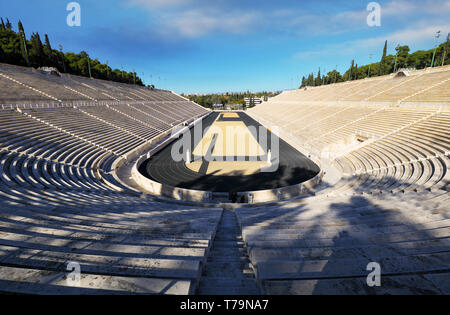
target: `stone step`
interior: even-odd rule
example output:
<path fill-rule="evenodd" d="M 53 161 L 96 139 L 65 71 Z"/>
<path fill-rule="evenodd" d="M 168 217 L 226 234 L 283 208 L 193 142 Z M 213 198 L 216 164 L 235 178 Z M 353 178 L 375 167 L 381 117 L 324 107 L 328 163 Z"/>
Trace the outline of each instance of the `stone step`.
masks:
<path fill-rule="evenodd" d="M 434 230 L 426 231 L 393 234 L 367 235 L 361 234 L 360 237 L 354 237 L 347 235 L 338 235 L 332 238 L 312 238 L 290 237 L 275 239 L 258 239 L 250 241 L 246 244 L 249 248 L 260 247 L 278 247 L 280 248 L 295 247 L 299 248 L 304 247 L 332 247 L 336 246 L 345 247 L 351 247 L 375 244 L 386 244 L 402 242 L 431 240 L 448 237 L 449 228 L 443 228 Z"/>
<path fill-rule="evenodd" d="M 242 249 L 238 251 L 234 250 L 229 250 L 219 251 L 216 249 L 209 252 L 208 260 L 214 259 L 215 260 L 221 259 L 227 261 L 232 260 L 230 259 L 235 259 L 239 260 L 248 258 L 248 254 L 246 250 L 242 248 Z"/>
<path fill-rule="evenodd" d="M 381 286 L 377 287 L 368 287 L 366 277 L 358 278 L 329 279 L 299 280 L 264 281 L 264 293 L 270 295 L 368 295 L 446 295 L 450 294 L 450 273 L 437 273 L 433 274 L 414 275 L 392 276 L 381 276 Z"/>
<path fill-rule="evenodd" d="M 77 242 L 99 242 L 113 246 L 117 245 L 132 246 L 130 247 L 136 246 L 175 247 L 204 248 L 209 248 L 211 243 L 209 240 L 193 239 L 171 238 L 165 239 L 158 236 L 153 237 L 149 236 L 145 237 L 133 235 L 115 236 L 105 236 L 92 233 L 79 232 L 73 233 L 67 232 L 63 234 L 60 230 L 50 229 L 35 229 L 31 231 L 24 229 L 17 229 L 0 227 L 0 236 L 11 234 L 16 235 L 18 239 L 36 239 L 37 242 L 47 240 L 50 244 L 55 241 L 58 242 L 58 241 L 77 244 Z"/>
<path fill-rule="evenodd" d="M 214 247 L 217 248 L 244 248 L 245 245 L 243 241 L 241 241 L 225 240 L 227 241 L 217 240 L 215 237 L 214 242 Z"/>
<path fill-rule="evenodd" d="M 80 283 L 74 283 L 68 282 L 69 271 L 61 272 L 24 268 L 4 267 L 0 267 L 0 292 L 4 293 L 27 294 L 49 295 L 62 294 L 74 295 L 87 294 L 107 295 L 116 294 L 156 294 L 179 295 L 193 294 L 193 286 L 191 280 L 160 279 L 156 278 L 138 278 L 97 275 L 80 273 Z"/>
<path fill-rule="evenodd" d="M 38 237 L 34 238 L 23 237 L 19 235 L 8 233 L 0 233 L 0 245 L 11 246 L 15 246 L 23 248 L 74 253 L 75 254 L 85 254 L 109 256 L 131 257 L 150 258 L 168 258 L 176 259 L 176 257 L 187 259 L 191 258 L 195 260 L 202 259 L 206 256 L 207 248 L 171 247 L 144 246 L 107 243 L 96 241 L 73 241 L 69 243 L 64 239 Z"/>
<path fill-rule="evenodd" d="M 438 237 L 450 234 L 450 220 L 447 220 L 447 222 L 443 221 L 438 222 L 429 227 L 425 226 L 405 225 L 391 228 L 381 229 L 383 228 L 367 229 L 356 231 L 349 231 L 345 229 L 338 231 L 316 231 L 289 229 L 284 230 L 284 229 L 256 231 L 245 235 L 245 241 L 249 243 L 256 241 L 261 241 L 266 240 L 271 241 L 305 239 L 303 240 L 326 239 L 341 238 L 342 240 L 346 239 L 368 239 L 379 236 L 381 238 L 386 238 L 400 236 L 404 234 L 415 233 L 419 235 L 420 233 Z"/>
<path fill-rule="evenodd" d="M 0 219 L 0 228 L 5 229 L 21 229 L 46 232 L 52 230 L 53 234 L 65 235 L 75 233 L 90 233 L 94 235 L 101 235 L 110 237 L 119 236 L 132 236 L 138 239 L 140 238 L 165 239 L 172 239 L 176 238 L 189 240 L 209 240 L 213 238 L 212 231 L 209 233 L 202 231 L 192 233 L 188 232 L 184 233 L 175 231 L 170 231 L 159 233 L 157 231 L 147 230 L 128 230 L 124 229 L 120 230 L 97 228 L 88 226 L 70 225 L 54 228 L 50 225 L 42 224 L 16 223 L 2 222 Z"/>
<path fill-rule="evenodd" d="M 201 262 L 197 260 L 181 260 L 165 259 L 122 257 L 116 257 L 96 255 L 74 254 L 20 248 L 8 246 L 0 246 L 0 251 L 1 255 L 0 264 L 21 268 L 25 268 L 42 269 L 56 271 L 61 271 L 65 269 L 67 262 L 71 261 L 80 263 L 81 271 L 92 274 L 140 277 L 173 278 L 178 279 L 191 279 L 195 280 L 201 275 Z"/>
<path fill-rule="evenodd" d="M 383 275 L 397 275 L 409 273 L 416 273 L 444 271 L 449 269 L 448 262 L 450 258 L 450 252 L 405 256 L 383 257 L 379 258 L 373 257 L 365 259 L 361 258 L 354 259 L 322 260 L 292 261 L 283 261 L 283 260 L 264 262 L 258 262 L 256 268 L 257 280 L 284 279 L 302 279 L 342 277 L 363 277 L 369 274 L 366 270 L 368 264 L 372 262 L 377 262 L 381 267 Z"/>
<path fill-rule="evenodd" d="M 282 260 L 299 260 L 336 259 L 343 259 L 363 257 L 371 257 L 392 256 L 420 254 L 439 252 L 443 252 L 450 248 L 450 238 L 444 238 L 426 241 L 396 243 L 391 245 L 387 244 L 377 245 L 370 245 L 358 247 L 337 247 L 299 248 L 292 247 L 290 248 L 255 248 L 250 251 L 249 256 L 254 263 L 259 261 Z"/>
<path fill-rule="evenodd" d="M 199 294 L 236 295 L 255 294 L 259 294 L 254 275 L 253 269 L 248 259 L 247 252 L 242 241 L 235 214 L 230 210 L 224 210 L 222 221 L 220 223 L 202 275 L 197 292 Z"/>
<path fill-rule="evenodd" d="M 212 295 L 260 295 L 260 290 L 256 282 L 253 278 L 241 278 L 237 279 L 221 278 L 216 278 L 204 277 L 200 280 L 198 292 L 197 290 L 197 294 L 201 295 L 205 294 Z"/>
<path fill-rule="evenodd" d="M 235 258 L 235 261 L 224 261 L 226 260 L 219 261 L 215 260 L 211 261 L 210 262 L 208 257 L 207 263 L 207 267 L 205 268 L 205 272 L 216 272 L 222 274 L 229 273 L 234 275 L 235 274 L 242 274 L 242 270 L 249 269 L 251 268 L 249 261 L 246 259 L 238 260 L 238 258 Z"/>

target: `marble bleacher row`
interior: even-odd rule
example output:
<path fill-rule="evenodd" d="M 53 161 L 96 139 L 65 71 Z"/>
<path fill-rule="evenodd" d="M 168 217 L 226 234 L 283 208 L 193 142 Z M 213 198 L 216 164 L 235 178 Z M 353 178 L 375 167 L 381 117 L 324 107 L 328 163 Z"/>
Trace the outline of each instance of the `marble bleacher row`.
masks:
<path fill-rule="evenodd" d="M 333 114 L 326 116 L 323 109 L 315 110 L 311 109 L 312 114 L 305 114 L 305 108 L 299 110 L 301 119 L 297 119 L 300 127 L 290 124 L 283 127 L 281 121 L 277 124 L 277 113 L 271 114 L 271 123 L 279 125 L 288 130 L 306 148 L 314 152 L 334 153 L 333 151 L 345 146 L 345 140 L 350 138 L 355 141 L 355 135 L 361 134 L 367 137 L 367 144 L 359 150 L 343 155 L 336 158 L 335 163 L 343 173 L 350 175 L 361 173 L 366 176 L 371 173 L 376 173 L 378 177 L 380 172 L 388 172 L 389 176 L 395 174 L 394 178 L 416 180 L 425 188 L 431 188 L 446 189 L 449 180 L 448 163 L 450 148 L 450 112 L 447 108 L 441 110 L 437 107 L 421 108 L 404 106 L 400 107 L 369 107 L 371 108 L 353 106 L 345 108 L 339 105 L 315 105 L 320 108 L 333 109 Z M 419 175 L 420 169 L 424 170 L 419 177 L 411 177 L 409 168 L 413 167 L 415 163 L 416 175 Z M 390 191 L 390 185 L 383 187 Z M 373 189 L 372 184 L 367 190 Z M 340 106 L 341 110 L 333 108 Z M 291 112 L 290 117 L 296 117 Z M 420 182 L 426 178 L 426 182 Z"/>
<path fill-rule="evenodd" d="M 344 174 L 350 174 L 359 175 L 363 178 L 358 184 L 359 189 L 370 192 L 380 189 L 382 191 L 397 192 L 411 189 L 416 190 L 431 190 L 436 191 L 441 190 L 450 191 L 450 112 L 437 113 L 432 117 L 411 125 L 399 131 L 380 138 L 362 147 L 336 159 L 336 163 Z"/>
<path fill-rule="evenodd" d="M 276 97 L 276 101 L 296 101 L 300 100 L 305 101 L 355 101 L 359 102 L 363 101 L 378 102 L 397 102 L 403 100 L 410 102 L 422 101 L 429 102 L 450 102 L 450 82 L 448 74 L 450 70 L 450 66 L 438 67 L 440 68 L 420 70 L 411 72 L 409 76 L 401 77 L 395 77 L 391 75 L 360 80 L 315 87 L 304 88 L 298 90 L 288 91 Z"/>
<path fill-rule="evenodd" d="M 342 175 L 342 179 L 329 188 L 325 182 L 312 197 L 272 205 L 238 208 L 236 213 L 257 279 L 267 294 L 450 294 L 450 193 L 450 67 L 442 67 L 435 70 L 418 71 L 409 77 L 395 78 L 388 76 L 284 93 L 250 110 L 250 115 L 270 126 L 278 126 L 305 150 L 315 155 L 330 158 Z M 381 267 L 381 287 L 370 287 L 366 284 L 367 264 L 377 262 Z"/>
<path fill-rule="evenodd" d="M 236 210 L 244 241 L 248 249 L 250 259 L 258 280 L 267 294 L 448 294 L 450 290 L 449 250 L 450 242 L 449 213 L 450 209 L 437 207 L 430 203 L 425 203 L 414 195 L 409 195 L 403 199 L 390 195 L 378 199 L 360 196 L 335 196 L 331 199 L 307 198 L 300 202 L 261 208 L 242 208 Z M 366 268 L 371 261 L 381 265 L 381 287 L 369 287 L 366 283 L 366 279 L 370 272 Z"/>
<path fill-rule="evenodd" d="M 123 294 L 131 293 L 152 294 L 190 294 L 194 292 L 221 216 L 222 209 L 197 208 L 150 201 L 117 193 L 113 194 L 52 190 L 35 190 L 22 187 L 8 190 L 0 186 L 0 292 L 9 292 L 35 294 Z M 80 285 L 67 283 L 69 261 L 80 263 L 81 277 Z"/>
<path fill-rule="evenodd" d="M 47 76 L 25 68 L 6 65 L 0 65 L 0 141 L 0 292 L 42 294 L 103 294 L 107 293 L 180 294 L 194 293 L 219 222 L 222 215 L 222 209 L 194 207 L 147 200 L 116 182 L 110 173 L 113 161 L 177 126 L 206 113 L 204 109 L 170 92 L 66 75 L 59 77 Z M 81 268 L 81 284 L 75 286 L 67 282 L 67 266 L 70 261 L 79 263 Z"/>
<path fill-rule="evenodd" d="M 147 88 L 133 85 L 101 80 L 94 80 L 87 78 L 65 74 L 61 74 L 61 77 L 43 74 L 33 69 L 4 64 L 0 64 L 0 104 L 21 104 L 27 101 L 31 104 L 42 103 L 52 100 L 69 102 L 85 100 L 86 101 L 111 101 L 115 100 L 132 101 L 174 102 L 185 100 L 168 91 L 158 90 L 150 90 Z"/>

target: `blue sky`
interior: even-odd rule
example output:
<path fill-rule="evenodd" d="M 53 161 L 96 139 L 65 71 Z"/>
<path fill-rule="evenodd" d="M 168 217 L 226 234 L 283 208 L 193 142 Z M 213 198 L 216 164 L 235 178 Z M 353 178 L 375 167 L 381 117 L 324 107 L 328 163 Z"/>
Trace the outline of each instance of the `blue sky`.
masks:
<path fill-rule="evenodd" d="M 66 22 L 68 0 L 15 0 L 0 2 L 0 16 L 8 17 L 16 28 L 18 19 L 22 20 L 28 37 L 33 32 L 48 33 L 53 47 L 62 44 L 65 51 L 78 52 L 82 50 L 115 68 L 136 69 L 146 84 L 153 83 L 158 87 L 173 90 L 178 93 L 206 93 L 236 91 L 270 91 L 291 89 L 299 84 L 299 78 L 318 69 L 329 71 L 337 67 L 340 72 L 346 71 L 353 57 L 359 65 L 370 63 L 370 53 L 374 62 L 381 58 L 384 41 L 388 39 L 390 54 L 398 43 L 409 45 L 412 50 L 427 49 L 436 44 L 434 33 L 440 29 L 445 36 L 450 32 L 450 0 L 397 0 L 377 1 L 381 6 L 381 27 L 369 27 L 366 21 L 368 15 L 367 6 L 370 1 L 308 0 L 139 0 L 77 0 L 81 7 L 81 27 L 69 27 Z"/>

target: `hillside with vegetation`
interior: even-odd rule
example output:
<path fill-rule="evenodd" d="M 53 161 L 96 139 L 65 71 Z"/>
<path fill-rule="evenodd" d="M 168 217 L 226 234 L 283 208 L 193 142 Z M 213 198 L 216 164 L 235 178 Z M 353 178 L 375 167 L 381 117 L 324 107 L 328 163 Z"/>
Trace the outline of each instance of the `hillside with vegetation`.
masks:
<path fill-rule="evenodd" d="M 326 74 L 321 74 L 320 67 L 316 76 L 314 73 L 302 78 L 302 83 L 300 88 L 308 86 L 317 86 L 353 80 L 363 79 L 369 77 L 380 76 L 393 73 L 403 68 L 413 68 L 418 70 L 433 66 L 433 67 L 446 65 L 450 65 L 450 38 L 447 38 L 447 41 L 441 44 L 436 48 L 428 50 L 421 50 L 411 53 L 409 46 L 396 46 L 396 55 L 387 55 L 388 42 L 386 41 L 383 49 L 383 53 L 380 61 L 372 64 L 360 66 L 352 59 L 349 69 L 343 74 L 335 70 L 331 71 Z"/>
<path fill-rule="evenodd" d="M 39 33 L 32 33 L 28 40 L 23 26 L 19 20 L 18 25 L 18 32 L 14 31 L 13 26 L 7 18 L 5 22 L 1 17 L 0 32 L 0 63 L 4 63 L 34 68 L 45 67 L 53 67 L 58 69 L 62 73 L 66 73 L 93 78 L 125 83 L 134 84 L 143 86 L 143 82 L 136 74 L 136 72 L 127 72 L 122 70 L 110 68 L 107 64 L 103 64 L 97 59 L 91 59 L 85 51 L 78 53 L 68 52 L 64 53 L 61 46 L 59 50 L 53 49 L 47 34 L 45 34 L 43 44 Z"/>
<path fill-rule="evenodd" d="M 214 104 L 230 105 L 234 105 L 236 104 L 241 105 L 245 105 L 245 98 L 263 98 L 266 100 L 271 97 L 277 96 L 280 92 L 263 92 L 251 93 L 253 92 L 248 92 L 236 93 L 210 94 L 198 95 L 199 94 L 187 95 L 183 95 L 192 101 L 204 107 L 208 108 L 212 108 Z"/>

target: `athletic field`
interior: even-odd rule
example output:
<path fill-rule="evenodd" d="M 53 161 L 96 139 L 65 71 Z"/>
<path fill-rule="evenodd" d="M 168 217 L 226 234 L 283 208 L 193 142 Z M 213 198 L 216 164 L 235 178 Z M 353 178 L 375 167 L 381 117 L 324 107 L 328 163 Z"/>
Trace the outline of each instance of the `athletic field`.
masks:
<path fill-rule="evenodd" d="M 279 163 L 278 168 L 274 167 L 273 162 L 276 158 L 276 148 L 272 148 L 273 134 L 243 112 L 227 112 L 221 113 L 215 112 L 203 120 L 202 137 L 196 140 L 192 131 L 191 134 L 191 146 L 189 152 L 189 158 L 182 161 L 174 161 L 171 154 L 173 145 L 178 146 L 177 141 L 166 147 L 141 166 L 140 171 L 149 178 L 162 183 L 181 188 L 219 192 L 234 192 L 272 189 L 301 183 L 315 176 L 319 171 L 318 166 L 291 146 L 279 138 Z M 272 172 L 263 172 L 272 166 L 276 170 Z M 269 152 L 272 157 L 270 163 L 268 158 Z"/>

